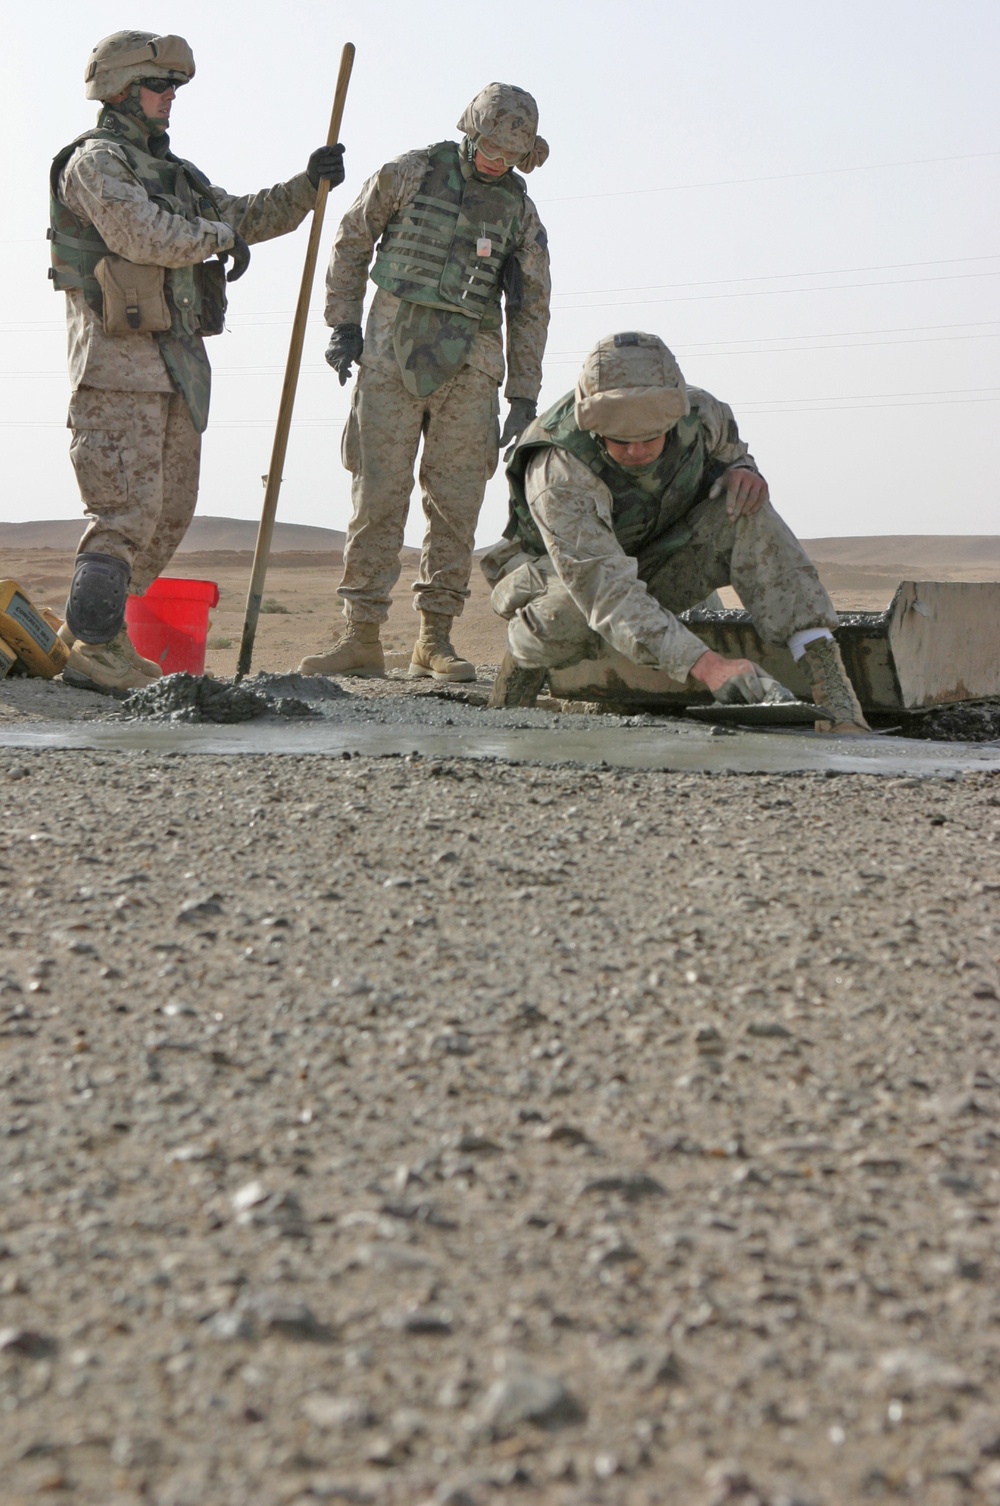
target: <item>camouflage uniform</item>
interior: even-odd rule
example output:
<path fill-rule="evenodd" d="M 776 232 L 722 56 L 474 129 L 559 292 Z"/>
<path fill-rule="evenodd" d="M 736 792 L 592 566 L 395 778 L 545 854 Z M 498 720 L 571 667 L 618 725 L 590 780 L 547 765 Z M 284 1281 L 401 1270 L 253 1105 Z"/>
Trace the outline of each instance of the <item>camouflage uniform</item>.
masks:
<path fill-rule="evenodd" d="M 209 368 L 200 332 L 187 337 L 190 364 L 201 368 L 197 423 L 167 366 L 163 342 L 154 334 L 106 335 L 100 318 L 78 288 L 66 290 L 70 379 L 73 389 L 67 422 L 72 431 L 71 456 L 90 523 L 79 549 L 98 551 L 124 560 L 132 569 L 129 592 L 140 595 L 169 562 L 190 523 L 197 499 L 201 435 L 207 413 Z M 250 244 L 295 230 L 315 203 L 315 191 L 305 173 L 264 192 L 238 197 L 212 186 L 209 193 L 220 219 L 208 220 L 191 211 L 171 213 L 152 200 L 114 140 L 82 140 L 57 176 L 56 196 L 82 222 L 93 226 L 113 253 L 131 262 L 175 268 L 195 266 L 234 244 L 234 229 Z M 136 133 L 136 123 L 106 107 L 100 118 L 115 117 L 126 141 Z"/>
<path fill-rule="evenodd" d="M 499 321 L 479 321 L 455 371 L 433 390 L 420 395 L 400 363 L 409 348 L 399 346 L 399 318 L 403 298 L 379 285 L 367 323 L 360 369 L 342 447 L 343 462 L 352 475 L 353 514 L 348 530 L 340 595 L 350 622 L 384 623 L 397 578 L 418 444 L 424 438 L 419 474 L 426 528 L 414 604 L 422 612 L 459 616 L 467 597 L 475 528 L 487 483 L 498 463 L 498 387 L 504 376 L 503 337 Z M 339 226 L 327 276 L 327 325 L 359 325 L 369 269 L 376 243 L 417 197 L 440 147 L 411 152 L 386 164 L 367 183 Z M 525 194 L 515 240 L 508 253 L 520 269 L 520 306 L 507 299 L 507 398 L 537 398 L 548 322 L 550 285 L 546 236 L 532 201 Z M 419 341 L 420 320 L 426 317 L 429 345 L 415 354 L 433 359 L 434 310 L 410 304 Z M 460 169 L 466 179 L 472 168 L 463 158 Z"/>
<path fill-rule="evenodd" d="M 516 663 L 532 669 L 564 667 L 599 655 L 608 644 L 636 663 L 657 667 L 682 682 L 707 646 L 675 616 L 722 585 L 734 585 L 765 642 L 784 642 L 803 629 L 836 627 L 839 620 L 810 560 L 769 502 L 748 517 L 727 518 L 725 485 L 716 485 L 730 468 L 757 471 L 728 406 L 706 392 L 690 388 L 690 413 L 669 433 L 662 459 L 646 475 L 627 474 L 604 454 L 596 436 L 581 434 L 573 417 L 574 394 L 569 394 L 526 430 L 509 467 L 515 499 L 509 541 L 484 557 L 484 570 L 495 585 L 491 602 L 508 623 L 508 645 Z M 693 457 L 684 472 L 682 455 Z"/>

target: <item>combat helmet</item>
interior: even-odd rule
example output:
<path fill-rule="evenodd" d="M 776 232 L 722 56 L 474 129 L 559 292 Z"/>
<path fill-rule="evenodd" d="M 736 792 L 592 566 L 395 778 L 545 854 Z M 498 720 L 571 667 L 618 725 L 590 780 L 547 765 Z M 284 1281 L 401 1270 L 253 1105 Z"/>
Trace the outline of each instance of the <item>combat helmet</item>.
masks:
<path fill-rule="evenodd" d="M 457 125 L 476 147 L 480 141 L 488 141 L 512 158 L 520 171 L 527 173 L 544 163 L 549 154 L 548 142 L 537 134 L 538 106 L 532 95 L 518 86 L 494 82 L 479 92 L 467 107 Z"/>
<path fill-rule="evenodd" d="M 174 35 L 160 36 L 151 32 L 124 29 L 102 39 L 91 52 L 85 72 L 86 98 L 104 101 L 114 97 L 136 82 L 146 77 L 169 78 L 178 88 L 195 76 L 195 64 L 191 47 L 182 37 Z"/>
<path fill-rule="evenodd" d="M 602 338 L 588 354 L 576 385 L 574 416 L 579 429 L 626 442 L 648 441 L 664 434 L 691 411 L 685 380 L 673 354 L 657 336 L 640 332 L 625 332 Z"/>

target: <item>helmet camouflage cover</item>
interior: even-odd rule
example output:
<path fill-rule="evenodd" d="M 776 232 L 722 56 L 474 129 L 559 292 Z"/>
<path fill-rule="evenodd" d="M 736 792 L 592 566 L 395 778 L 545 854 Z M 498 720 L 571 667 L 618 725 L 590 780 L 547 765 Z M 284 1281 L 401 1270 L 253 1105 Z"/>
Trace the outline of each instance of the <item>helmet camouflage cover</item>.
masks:
<path fill-rule="evenodd" d="M 673 354 L 659 337 L 647 333 L 625 332 L 603 338 L 588 354 L 576 386 L 574 414 L 578 428 L 610 438 L 630 442 L 650 440 L 666 432 L 691 411 L 685 381 Z"/>
<path fill-rule="evenodd" d="M 495 82 L 488 85 L 470 102 L 458 123 L 458 128 L 475 143 L 480 139 L 488 140 L 502 151 L 517 157 L 516 166 L 526 174 L 543 163 L 549 155 L 548 143 L 537 134 L 538 108 L 533 95 L 517 86 Z"/>
<path fill-rule="evenodd" d="M 195 75 L 195 63 L 190 46 L 183 38 L 175 35 L 160 36 L 152 32 L 125 30 L 110 35 L 99 42 L 90 55 L 85 72 L 86 98 L 104 101 L 121 93 L 132 84 L 146 77 L 168 78 L 177 86 L 187 83 Z"/>

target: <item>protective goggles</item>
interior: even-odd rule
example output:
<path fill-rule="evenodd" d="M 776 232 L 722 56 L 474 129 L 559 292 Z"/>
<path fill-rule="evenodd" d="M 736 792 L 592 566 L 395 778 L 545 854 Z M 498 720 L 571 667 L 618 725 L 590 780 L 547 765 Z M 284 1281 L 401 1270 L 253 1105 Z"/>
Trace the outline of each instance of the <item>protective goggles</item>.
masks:
<path fill-rule="evenodd" d="M 512 168 L 517 164 L 523 154 L 519 153 L 515 154 L 502 150 L 498 145 L 487 138 L 479 137 L 475 143 L 476 151 L 482 155 L 489 162 L 502 162 L 506 168 Z"/>
<path fill-rule="evenodd" d="M 188 80 L 176 80 L 171 78 L 155 77 L 137 79 L 139 86 L 157 94 L 162 94 L 173 88 L 175 90 Z"/>

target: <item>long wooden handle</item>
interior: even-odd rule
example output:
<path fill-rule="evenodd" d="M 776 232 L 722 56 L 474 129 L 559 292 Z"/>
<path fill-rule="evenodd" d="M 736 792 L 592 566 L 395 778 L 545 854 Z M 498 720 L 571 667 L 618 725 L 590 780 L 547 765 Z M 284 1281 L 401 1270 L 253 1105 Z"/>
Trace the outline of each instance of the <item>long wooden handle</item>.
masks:
<path fill-rule="evenodd" d="M 261 605 L 301 360 L 315 268 L 329 187 L 329 180 L 321 179 L 318 187 L 290 343 L 255 551 L 236 675 L 237 681 L 249 672 Z M 339 137 L 345 101 L 355 55 L 355 45 L 348 43 L 343 46 L 327 141 L 328 145 L 335 145 Z"/>

